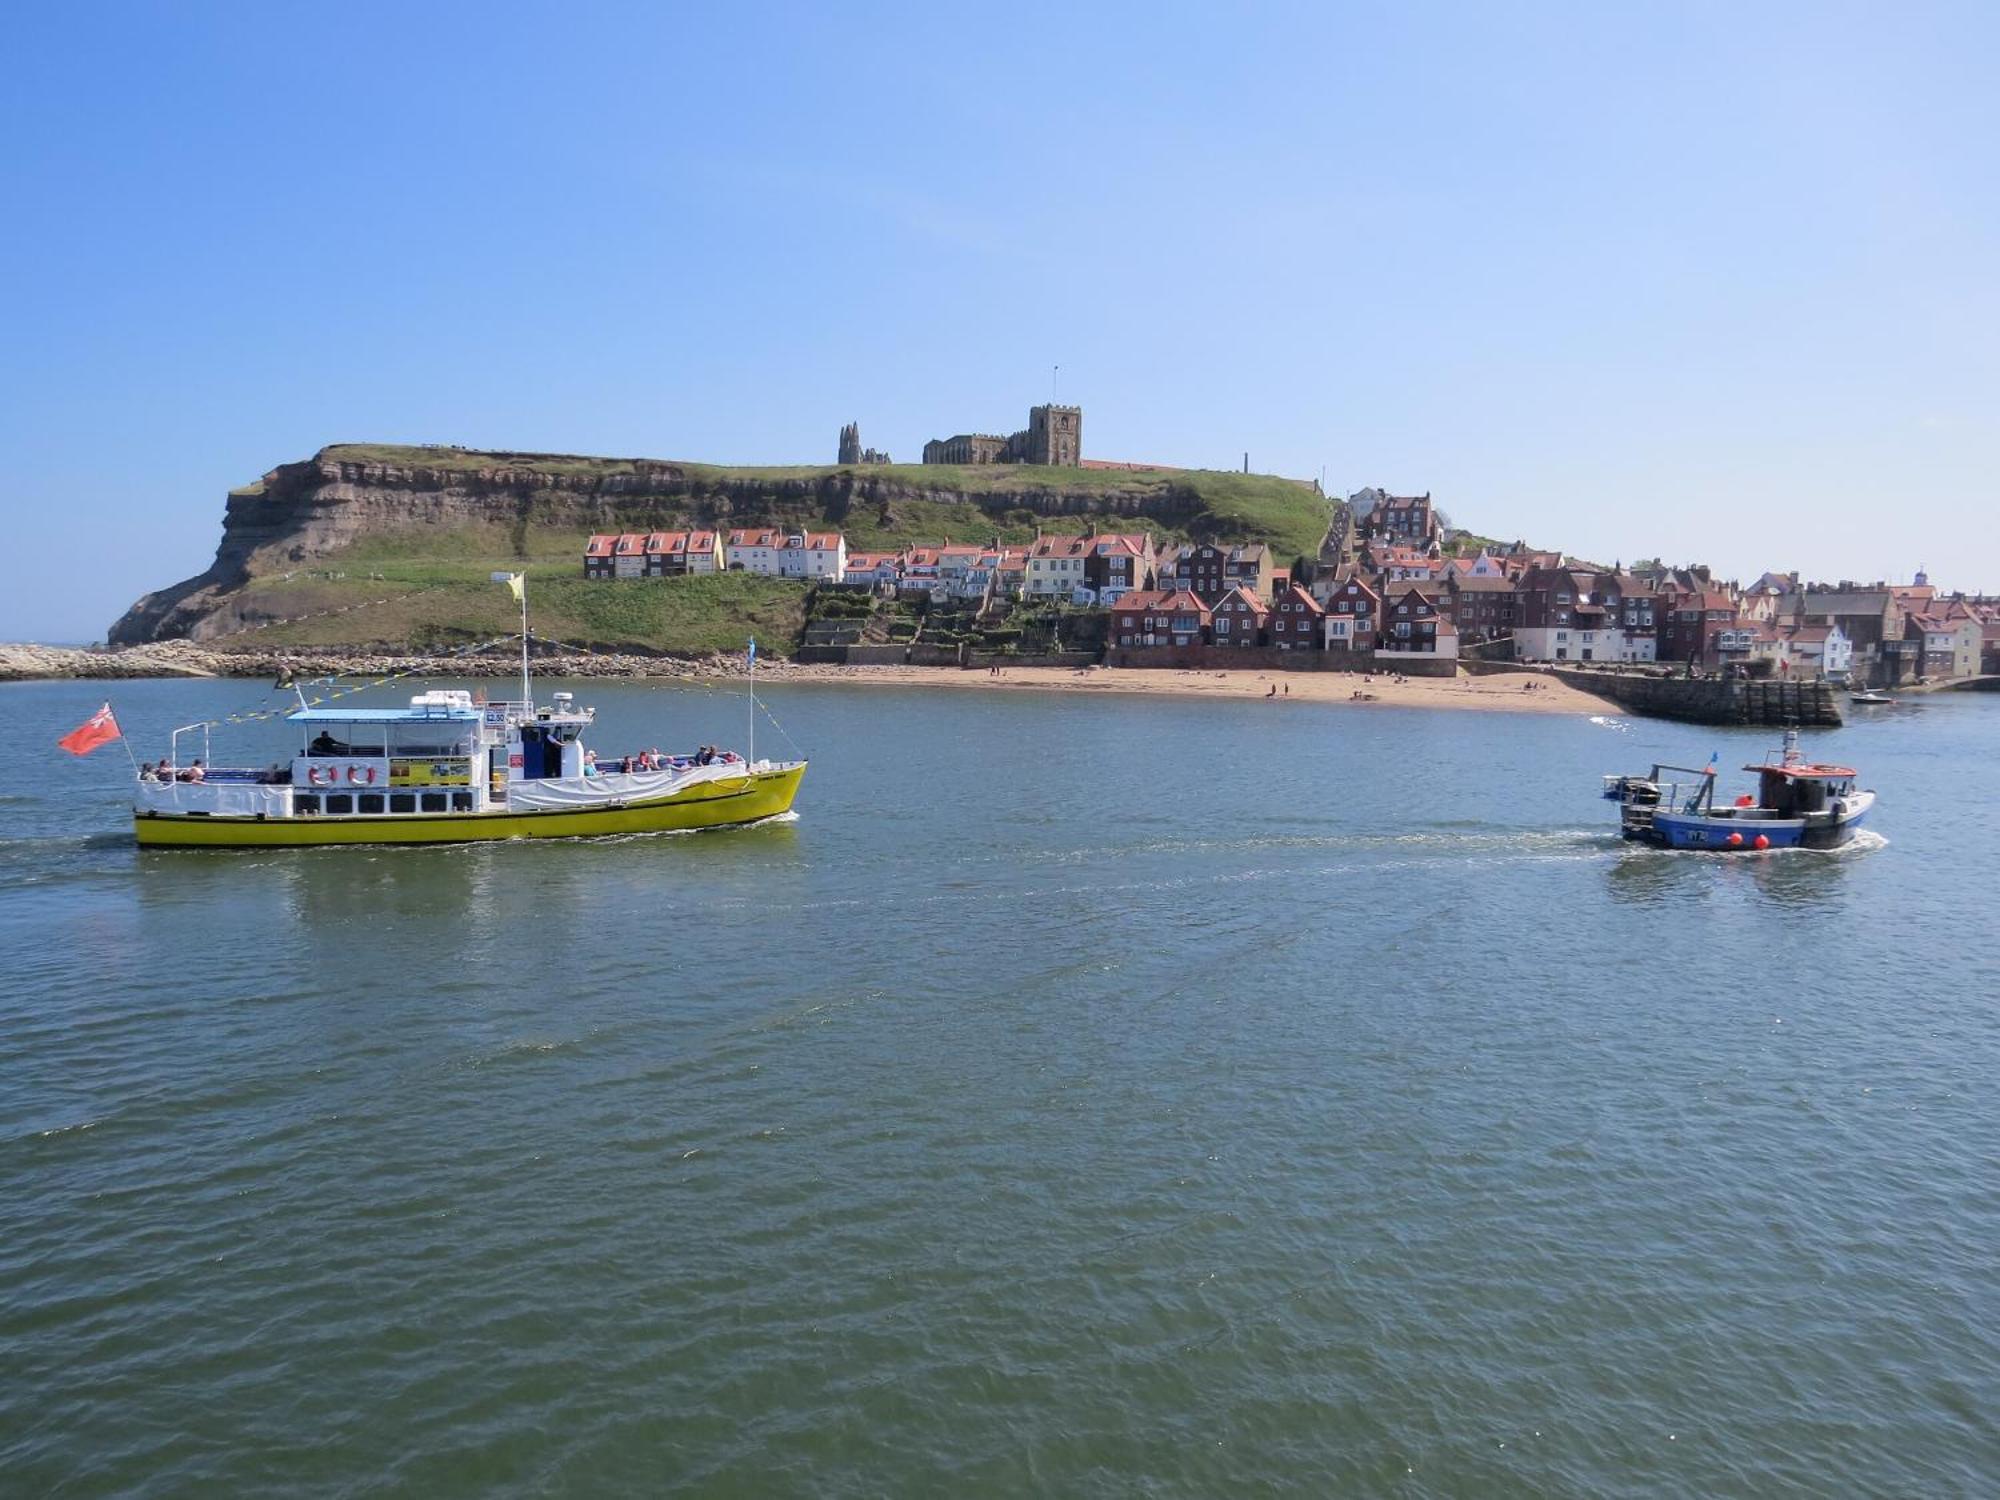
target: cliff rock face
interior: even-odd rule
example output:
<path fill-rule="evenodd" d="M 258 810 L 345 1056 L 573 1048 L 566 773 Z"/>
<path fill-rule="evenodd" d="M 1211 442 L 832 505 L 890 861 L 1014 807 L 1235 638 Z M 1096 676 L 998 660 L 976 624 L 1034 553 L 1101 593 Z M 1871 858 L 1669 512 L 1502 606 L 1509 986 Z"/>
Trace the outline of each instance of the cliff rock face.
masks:
<path fill-rule="evenodd" d="M 872 519 L 892 521 L 898 503 L 920 500 L 965 505 L 968 529 L 1009 512 L 1138 516 L 1169 522 L 1194 516 L 1201 504 L 1193 491 L 1123 483 L 1109 476 L 1101 489 L 1013 487 L 991 494 L 928 486 L 903 477 L 834 469 L 792 477 L 650 461 L 504 453 L 461 455 L 435 466 L 349 457 L 330 447 L 308 461 L 282 465 L 229 497 L 215 561 L 201 574 L 141 598 L 108 632 L 114 647 L 177 638 L 200 640 L 236 628 L 232 597 L 252 577 L 324 559 L 370 533 L 504 521 L 518 530 L 551 526 L 571 531 L 641 530 L 680 525 L 810 524 L 837 528 L 851 511 L 866 506 Z"/>

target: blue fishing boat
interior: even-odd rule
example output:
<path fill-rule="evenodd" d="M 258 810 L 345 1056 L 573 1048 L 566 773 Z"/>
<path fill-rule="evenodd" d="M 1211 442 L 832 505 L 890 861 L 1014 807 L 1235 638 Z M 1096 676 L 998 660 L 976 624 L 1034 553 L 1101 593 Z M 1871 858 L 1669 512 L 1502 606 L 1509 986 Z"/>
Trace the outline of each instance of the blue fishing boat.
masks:
<path fill-rule="evenodd" d="M 1737 852 L 1799 847 L 1822 849 L 1844 845 L 1858 832 L 1876 800 L 1874 791 L 1858 789 L 1853 768 L 1806 761 L 1799 750 L 1797 730 L 1787 730 L 1782 750 L 1762 763 L 1743 767 L 1757 775 L 1757 791 L 1718 806 L 1716 756 L 1705 769 L 1655 764 L 1647 776 L 1605 776 L 1602 796 L 1621 805 L 1621 832 L 1625 838 L 1679 850 Z"/>

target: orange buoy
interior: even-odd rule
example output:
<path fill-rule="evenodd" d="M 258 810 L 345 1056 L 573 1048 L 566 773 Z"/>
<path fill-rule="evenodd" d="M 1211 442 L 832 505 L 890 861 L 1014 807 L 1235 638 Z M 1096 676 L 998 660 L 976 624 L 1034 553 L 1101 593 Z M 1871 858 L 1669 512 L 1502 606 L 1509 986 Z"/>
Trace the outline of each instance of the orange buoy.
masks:
<path fill-rule="evenodd" d="M 1732 832 L 1727 835 L 1725 842 L 1730 848 L 1740 848 L 1744 842 L 1743 835 L 1739 832 Z"/>
<path fill-rule="evenodd" d="M 1755 838 L 1753 847 L 1759 850 L 1767 850 L 1770 846 L 1770 841 L 1767 835 L 1760 833 Z"/>

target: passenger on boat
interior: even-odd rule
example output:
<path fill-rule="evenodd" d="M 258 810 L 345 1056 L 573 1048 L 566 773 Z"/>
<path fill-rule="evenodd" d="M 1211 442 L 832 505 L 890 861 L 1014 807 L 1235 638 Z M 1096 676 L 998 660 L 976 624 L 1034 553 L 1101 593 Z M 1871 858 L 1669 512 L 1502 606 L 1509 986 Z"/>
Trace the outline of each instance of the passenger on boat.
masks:
<path fill-rule="evenodd" d="M 331 736 L 330 731 L 323 729 L 309 744 L 309 753 L 314 756 L 328 756 L 338 754 L 344 747 Z"/>
<path fill-rule="evenodd" d="M 632 758 L 629 754 L 622 757 L 619 764 L 619 773 L 630 775 L 633 769 L 633 762 Z"/>
<path fill-rule="evenodd" d="M 141 764 L 139 776 L 139 781 L 157 784 L 160 780 L 153 763 L 149 762 Z"/>
<path fill-rule="evenodd" d="M 186 770 L 179 773 L 179 779 L 184 782 L 191 783 L 200 783 L 205 781 L 206 773 L 203 760 L 197 757 Z"/>
<path fill-rule="evenodd" d="M 600 774 L 595 750 L 586 749 L 584 756 L 584 775 L 593 776 Z"/>
<path fill-rule="evenodd" d="M 694 759 L 696 765 L 705 766 L 713 763 L 715 756 L 715 751 L 713 747 L 704 745 L 700 747 Z"/>

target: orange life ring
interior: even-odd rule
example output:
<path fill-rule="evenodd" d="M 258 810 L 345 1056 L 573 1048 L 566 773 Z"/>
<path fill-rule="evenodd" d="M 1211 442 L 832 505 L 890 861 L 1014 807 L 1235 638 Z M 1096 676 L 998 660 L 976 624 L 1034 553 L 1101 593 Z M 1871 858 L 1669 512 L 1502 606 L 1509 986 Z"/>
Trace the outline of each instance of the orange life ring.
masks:
<path fill-rule="evenodd" d="M 374 767 L 370 766 L 357 767 L 349 766 L 346 773 L 349 784 L 362 784 L 373 785 L 377 778 L 377 773 Z"/>
<path fill-rule="evenodd" d="M 309 783 L 315 787 L 336 785 L 339 778 L 338 768 L 324 767 L 309 767 L 308 774 Z"/>

